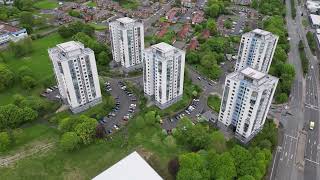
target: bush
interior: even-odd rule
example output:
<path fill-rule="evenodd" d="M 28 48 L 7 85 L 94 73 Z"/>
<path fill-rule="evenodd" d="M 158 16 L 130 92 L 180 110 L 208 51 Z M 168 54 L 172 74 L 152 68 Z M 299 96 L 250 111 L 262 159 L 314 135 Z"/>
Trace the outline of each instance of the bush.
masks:
<path fill-rule="evenodd" d="M 308 42 L 310 48 L 313 54 L 315 54 L 315 52 L 317 48 L 317 44 L 313 35 L 312 32 L 308 31 L 306 35 Z"/>
<path fill-rule="evenodd" d="M 27 38 L 25 39 L 15 43 L 14 42 L 10 42 L 9 47 L 9 49 L 14 56 L 18 58 L 23 57 L 32 53 L 33 49 L 32 42 L 31 38 Z"/>
<path fill-rule="evenodd" d="M 1 91 L 9 87 L 13 84 L 14 76 L 13 72 L 4 64 L 1 64 L 0 62 L 0 91 Z"/>
<path fill-rule="evenodd" d="M 79 22 L 71 23 L 71 24 L 67 26 L 63 26 L 59 27 L 58 32 L 60 36 L 66 39 L 66 38 L 70 38 L 76 34 L 80 32 L 82 32 L 91 37 L 93 37 L 94 33 L 94 28 L 91 26 L 78 21 Z"/>
<path fill-rule="evenodd" d="M 276 102 L 280 104 L 283 103 L 287 102 L 288 100 L 288 95 L 286 93 L 282 93 L 276 96 Z"/>
<path fill-rule="evenodd" d="M 0 132 L 0 151 L 3 151 L 1 152 L 8 150 L 10 143 L 10 138 L 8 133 L 6 132 Z"/>
<path fill-rule="evenodd" d="M 71 12 L 70 10 L 68 14 L 71 16 L 79 18 L 81 17 L 81 13 L 79 11 L 71 10 Z"/>
<path fill-rule="evenodd" d="M 65 151 L 71 151 L 75 150 L 79 148 L 79 145 L 81 141 L 80 136 L 79 138 L 75 132 L 67 132 L 63 134 L 60 140 L 60 147 Z"/>
<path fill-rule="evenodd" d="M 22 76 L 21 83 L 22 87 L 26 89 L 30 89 L 34 88 L 37 84 L 36 80 L 33 78 L 29 76 L 24 76 L 23 78 Z"/>

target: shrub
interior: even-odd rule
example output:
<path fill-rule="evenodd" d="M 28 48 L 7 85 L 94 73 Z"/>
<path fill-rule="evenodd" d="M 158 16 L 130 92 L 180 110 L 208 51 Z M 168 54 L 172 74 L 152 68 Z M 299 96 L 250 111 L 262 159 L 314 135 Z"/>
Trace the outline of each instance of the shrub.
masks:
<path fill-rule="evenodd" d="M 60 147 L 65 151 L 72 151 L 76 149 L 78 149 L 80 141 L 81 141 L 80 137 L 74 132 L 67 132 L 63 134 L 60 140 Z"/>

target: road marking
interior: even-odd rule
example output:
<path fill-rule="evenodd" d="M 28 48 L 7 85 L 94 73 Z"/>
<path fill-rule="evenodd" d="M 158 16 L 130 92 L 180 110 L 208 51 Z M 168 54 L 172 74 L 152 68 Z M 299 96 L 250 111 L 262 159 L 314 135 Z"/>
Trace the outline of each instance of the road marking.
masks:
<path fill-rule="evenodd" d="M 285 137 L 288 137 L 293 138 L 290 140 L 293 141 L 291 140 L 293 139 L 298 140 L 298 138 L 287 134 L 285 134 Z"/>
<path fill-rule="evenodd" d="M 293 154 L 291 154 L 291 158 L 289 159 L 293 159 Z"/>
<path fill-rule="evenodd" d="M 306 158 L 305 159 L 305 160 L 313 163 L 319 165 L 319 163 L 310 159 Z"/>
<path fill-rule="evenodd" d="M 272 179 L 273 170 L 274 168 L 276 157 L 278 153 L 278 150 L 280 152 L 282 148 L 283 147 L 278 146 L 274 159 L 271 172 L 270 176 L 270 180 Z M 280 158 L 280 160 L 281 160 L 281 159 Z"/>

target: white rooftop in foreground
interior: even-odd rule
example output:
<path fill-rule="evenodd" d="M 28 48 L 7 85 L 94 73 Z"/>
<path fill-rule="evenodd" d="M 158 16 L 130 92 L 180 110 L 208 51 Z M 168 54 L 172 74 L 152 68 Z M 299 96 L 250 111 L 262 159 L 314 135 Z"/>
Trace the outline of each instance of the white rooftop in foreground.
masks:
<path fill-rule="evenodd" d="M 310 14 L 310 17 L 313 25 L 320 25 L 320 16 L 318 15 Z"/>
<path fill-rule="evenodd" d="M 91 180 L 163 180 L 147 162 L 135 151 L 112 166 Z"/>
<path fill-rule="evenodd" d="M 168 52 L 175 49 L 175 47 L 174 47 L 169 44 L 162 42 L 157 44 L 156 44 L 151 47 L 153 47 L 158 49 L 163 52 Z"/>
<path fill-rule="evenodd" d="M 128 23 L 132 23 L 136 21 L 128 17 L 122 17 L 124 18 L 120 18 L 116 20 L 118 21 L 125 24 Z"/>
<path fill-rule="evenodd" d="M 248 67 L 246 68 L 242 70 L 241 69 L 241 73 L 245 75 L 246 76 L 251 77 L 251 78 L 259 80 L 259 79 L 263 78 L 266 74 L 265 74 L 250 67 Z"/>

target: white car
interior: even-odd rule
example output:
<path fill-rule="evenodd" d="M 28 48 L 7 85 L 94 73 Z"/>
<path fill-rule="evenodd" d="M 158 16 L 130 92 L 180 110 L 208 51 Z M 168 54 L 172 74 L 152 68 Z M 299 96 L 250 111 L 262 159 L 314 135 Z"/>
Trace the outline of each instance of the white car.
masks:
<path fill-rule="evenodd" d="M 310 125 L 309 129 L 312 130 L 314 129 L 314 125 L 315 125 L 314 121 L 310 121 Z"/>

